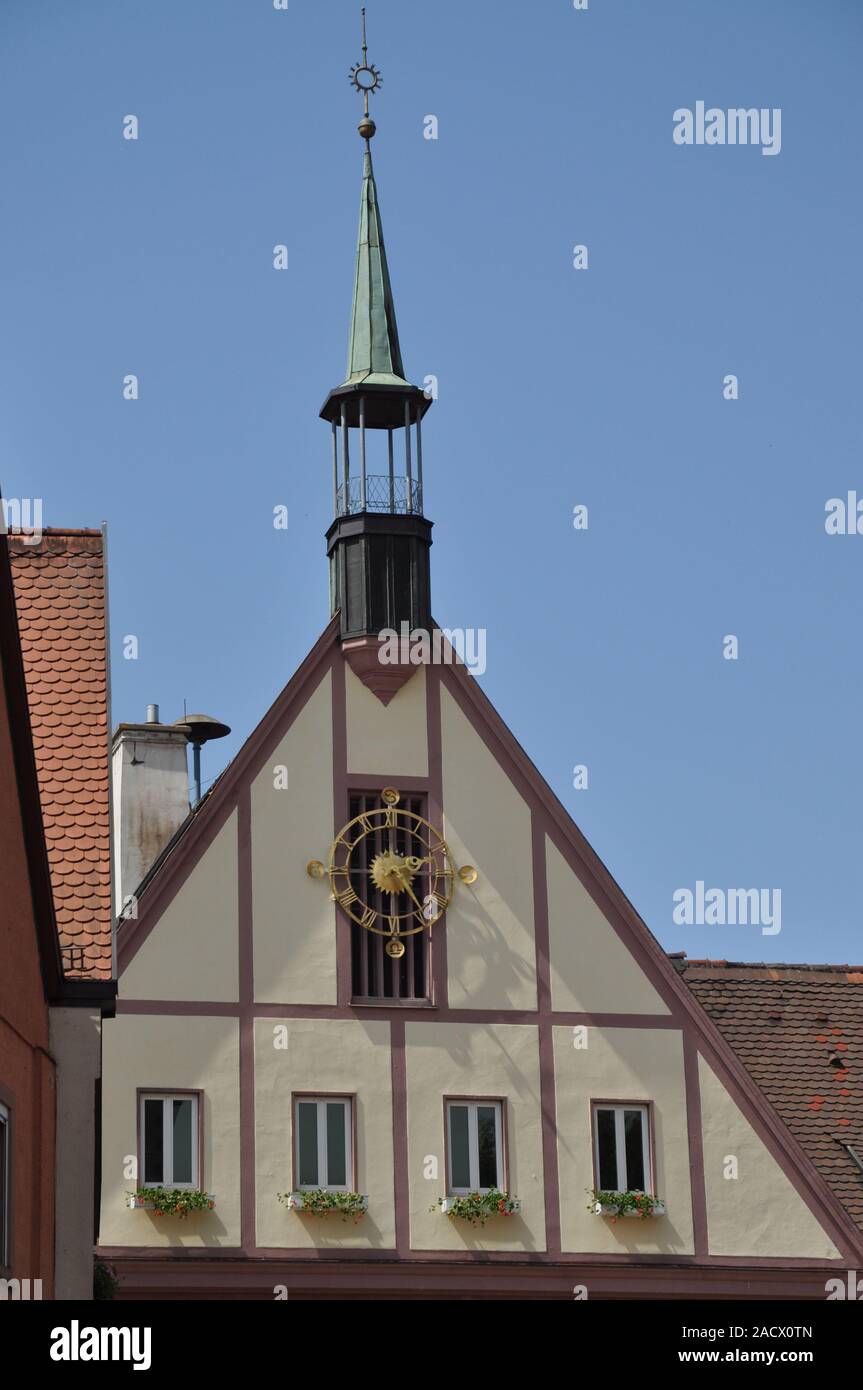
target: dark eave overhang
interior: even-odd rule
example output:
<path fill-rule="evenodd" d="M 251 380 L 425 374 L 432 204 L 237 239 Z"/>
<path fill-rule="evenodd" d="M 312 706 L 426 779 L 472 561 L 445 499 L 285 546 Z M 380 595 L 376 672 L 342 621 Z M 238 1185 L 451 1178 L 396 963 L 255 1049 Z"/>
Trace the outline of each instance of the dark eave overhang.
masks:
<path fill-rule="evenodd" d="M 405 402 L 409 402 L 411 421 L 422 419 L 433 402 L 421 388 L 409 384 L 405 386 L 358 382 L 341 385 L 329 393 L 319 413 L 321 418 L 336 424 L 341 423 L 341 411 L 344 403 L 346 423 L 353 428 L 359 428 L 359 406 L 361 397 L 365 402 L 365 426 L 371 429 L 396 429 L 405 425 Z"/>

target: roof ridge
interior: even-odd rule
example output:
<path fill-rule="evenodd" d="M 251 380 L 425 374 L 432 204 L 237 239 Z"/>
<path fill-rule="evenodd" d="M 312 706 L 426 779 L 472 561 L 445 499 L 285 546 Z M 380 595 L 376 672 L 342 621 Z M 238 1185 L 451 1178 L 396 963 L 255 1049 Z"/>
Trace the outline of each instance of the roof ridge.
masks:
<path fill-rule="evenodd" d="M 674 962 L 677 969 L 684 969 L 694 966 L 721 969 L 757 969 L 772 970 L 840 972 L 855 973 L 863 972 L 863 965 L 855 965 L 847 963 L 825 963 L 750 961 L 734 961 L 706 958 L 686 958 L 680 953 L 667 953 Z"/>
<path fill-rule="evenodd" d="M 37 533 L 41 537 L 76 537 L 101 538 L 103 533 L 101 528 L 43 527 L 36 528 L 22 527 L 8 533 L 9 541 L 22 540 Z"/>

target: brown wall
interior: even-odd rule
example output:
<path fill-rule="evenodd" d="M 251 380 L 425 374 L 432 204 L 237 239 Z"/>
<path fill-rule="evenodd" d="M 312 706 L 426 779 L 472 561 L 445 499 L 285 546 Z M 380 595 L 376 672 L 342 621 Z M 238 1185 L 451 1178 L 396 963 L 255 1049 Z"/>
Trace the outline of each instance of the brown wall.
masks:
<path fill-rule="evenodd" d="M 11 1111 L 11 1262 L 5 1277 L 43 1279 L 43 1298 L 53 1294 L 53 1255 L 55 1142 L 54 1065 L 49 1053 L 48 1010 L 43 990 L 30 885 L 10 734 L 5 685 L 0 677 L 0 1100 Z"/>
<path fill-rule="evenodd" d="M 10 1219 L 10 1264 L 1 1271 L 4 1278 L 42 1279 L 42 1298 L 53 1297 L 54 1229 L 54 1154 L 55 1142 L 54 1065 L 52 1059 L 39 1049 L 30 1047 L 0 1017 L 0 1101 L 9 1109 L 11 1118 Z"/>

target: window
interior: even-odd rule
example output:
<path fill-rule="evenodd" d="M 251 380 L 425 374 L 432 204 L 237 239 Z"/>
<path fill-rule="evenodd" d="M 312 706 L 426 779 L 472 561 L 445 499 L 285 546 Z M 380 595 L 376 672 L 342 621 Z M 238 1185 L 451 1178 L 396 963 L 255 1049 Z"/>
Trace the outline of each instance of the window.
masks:
<path fill-rule="evenodd" d="M 415 1001 L 429 999 L 429 931 L 421 931 L 404 937 L 405 954 L 397 960 L 386 954 L 384 936 L 351 922 L 352 995 L 355 1000 L 378 999 Z M 414 855 L 422 859 L 430 852 L 422 837 L 400 827 L 396 832 L 381 829 L 363 839 L 365 862 L 352 877 L 352 889 L 371 907 L 385 917 L 391 909 L 389 896 L 374 888 L 370 880 L 371 863 L 387 847 L 404 856 Z M 353 792 L 349 799 L 350 819 L 381 807 L 380 790 L 366 795 Z M 426 818 L 427 810 L 424 796 L 406 795 L 398 808 Z M 423 870 L 414 881 L 413 890 L 421 902 L 428 892 L 427 871 Z"/>
<path fill-rule="evenodd" d="M 611 1105 L 599 1104 L 594 1106 L 594 1140 L 595 1170 L 598 1188 L 603 1191 L 652 1191 L 652 1180 L 650 1159 L 648 1106 L 644 1105 Z"/>
<path fill-rule="evenodd" d="M 483 1192 L 504 1186 L 502 1104 L 498 1101 L 448 1101 L 446 1105 L 447 1125 L 447 1147 L 449 1170 L 449 1191 L 453 1194 Z"/>
<path fill-rule="evenodd" d="M 191 1093 L 148 1093 L 140 1096 L 140 1141 L 139 1170 L 141 1186 L 196 1189 L 200 1186 L 199 1165 L 199 1095 Z"/>
<path fill-rule="evenodd" d="M 0 1103 L 0 1269 L 7 1268 L 10 1262 L 9 1240 L 10 1192 L 10 1168 L 11 1164 L 10 1121 L 9 1110 Z"/>
<path fill-rule="evenodd" d="M 349 1191 L 354 1189 L 352 1126 L 352 1102 L 350 1098 L 328 1097 L 296 1097 L 294 1107 L 295 1142 L 294 1151 L 294 1189 L 323 1189 L 331 1191 Z"/>

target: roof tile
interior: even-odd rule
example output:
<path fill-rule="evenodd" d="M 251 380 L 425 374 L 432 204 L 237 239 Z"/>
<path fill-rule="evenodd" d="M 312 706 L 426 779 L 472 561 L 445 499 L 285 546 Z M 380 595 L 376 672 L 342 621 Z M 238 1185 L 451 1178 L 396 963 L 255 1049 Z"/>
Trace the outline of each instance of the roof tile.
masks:
<path fill-rule="evenodd" d="M 8 536 L 49 862 L 61 945 L 83 948 L 84 967 L 67 971 L 72 975 L 109 979 L 112 971 L 108 777 L 106 588 L 102 532 L 46 529 L 37 545 L 21 535 Z"/>
<path fill-rule="evenodd" d="M 859 1227 L 863 1230 L 863 1173 L 845 1145 L 863 1148 L 863 1085 L 863 1049 L 863 968 L 856 966 L 753 964 L 672 958 L 673 964 L 746 1066 L 755 1081 Z"/>

